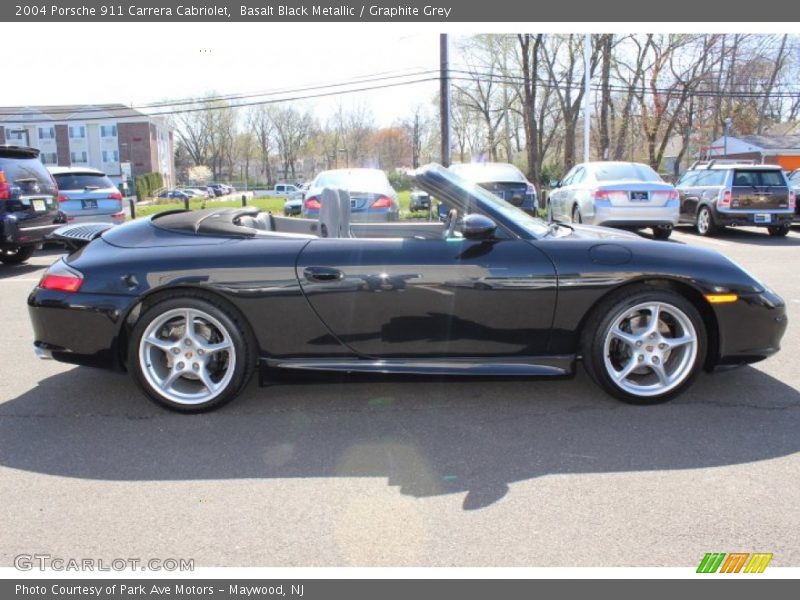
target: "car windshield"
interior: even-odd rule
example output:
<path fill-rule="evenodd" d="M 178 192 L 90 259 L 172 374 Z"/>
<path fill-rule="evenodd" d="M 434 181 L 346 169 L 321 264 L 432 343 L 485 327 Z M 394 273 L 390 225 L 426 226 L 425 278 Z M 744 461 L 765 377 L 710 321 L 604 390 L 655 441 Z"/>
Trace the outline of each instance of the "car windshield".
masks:
<path fill-rule="evenodd" d="M 60 190 L 82 190 L 88 188 L 94 188 L 98 189 L 115 187 L 108 177 L 104 175 L 83 173 L 64 173 L 54 175 Z"/>
<path fill-rule="evenodd" d="M 420 182 L 428 182 L 438 189 L 429 191 L 451 208 L 461 204 L 466 204 L 468 212 L 471 204 L 479 204 L 507 219 L 537 238 L 546 236 L 550 231 L 550 226 L 541 219 L 530 215 L 519 208 L 512 205 L 485 189 L 453 172 L 438 165 L 432 165 L 421 169 L 417 175 Z M 443 183 L 438 178 L 444 179 Z"/>
<path fill-rule="evenodd" d="M 594 173 L 596 180 L 600 182 L 625 181 L 660 182 L 662 181 L 659 175 L 651 168 L 645 165 L 630 163 L 600 163 L 593 165 L 592 169 Z"/>
<path fill-rule="evenodd" d="M 386 191 L 389 186 L 386 176 L 381 170 L 364 169 L 366 170 L 344 170 L 324 172 L 319 175 L 314 183 L 315 187 L 332 187 L 344 189 L 351 191 Z"/>
<path fill-rule="evenodd" d="M 526 180 L 523 174 L 513 164 L 493 163 L 463 163 L 461 164 L 451 165 L 450 169 L 459 175 L 468 180 L 479 183 L 484 182 L 522 182 Z"/>

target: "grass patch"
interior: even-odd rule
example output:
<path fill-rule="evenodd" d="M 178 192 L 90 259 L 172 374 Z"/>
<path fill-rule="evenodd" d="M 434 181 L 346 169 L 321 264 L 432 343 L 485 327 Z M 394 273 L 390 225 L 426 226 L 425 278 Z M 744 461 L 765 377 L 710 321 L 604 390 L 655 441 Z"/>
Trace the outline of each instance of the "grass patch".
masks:
<path fill-rule="evenodd" d="M 284 198 L 278 197 L 261 197 L 247 200 L 247 206 L 255 206 L 264 211 L 272 212 L 274 214 L 282 214 L 284 201 Z M 185 208 L 184 203 L 179 201 L 161 204 L 154 204 L 143 206 L 137 206 L 136 211 L 137 217 L 145 217 L 171 210 L 180 210 Z M 216 208 L 241 207 L 241 200 L 228 200 L 192 199 L 189 204 L 190 210 L 199 210 L 205 208 Z"/>
<path fill-rule="evenodd" d="M 281 197 L 266 196 L 247 200 L 247 206 L 255 206 L 262 210 L 278 215 L 282 215 L 285 198 Z M 146 217 L 166 211 L 185 209 L 184 203 L 180 201 L 146 205 L 136 207 L 137 218 Z M 423 211 L 411 212 L 409 208 L 411 191 L 404 191 L 397 193 L 400 206 L 400 220 L 427 220 L 429 214 Z M 191 200 L 189 204 L 190 210 L 199 210 L 205 208 L 216 208 L 241 207 L 240 199 L 217 200 L 196 198 Z M 433 217 L 436 221 L 435 205 Z"/>

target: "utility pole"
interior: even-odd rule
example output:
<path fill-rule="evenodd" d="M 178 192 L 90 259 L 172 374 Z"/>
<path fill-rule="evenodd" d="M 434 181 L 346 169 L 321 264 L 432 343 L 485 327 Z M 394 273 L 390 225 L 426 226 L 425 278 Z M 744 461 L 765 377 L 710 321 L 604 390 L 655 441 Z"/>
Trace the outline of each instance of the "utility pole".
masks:
<path fill-rule="evenodd" d="M 447 34 L 440 34 L 440 104 L 441 144 L 441 162 L 444 167 L 449 167 L 451 159 L 450 154 L 450 97 L 449 74 L 448 45 L 448 38 Z"/>
<path fill-rule="evenodd" d="M 590 89 L 591 83 L 591 34 L 587 33 L 585 36 L 584 47 L 584 68 L 585 72 L 584 85 L 584 162 L 589 162 L 590 158 L 590 136 L 591 114 Z"/>

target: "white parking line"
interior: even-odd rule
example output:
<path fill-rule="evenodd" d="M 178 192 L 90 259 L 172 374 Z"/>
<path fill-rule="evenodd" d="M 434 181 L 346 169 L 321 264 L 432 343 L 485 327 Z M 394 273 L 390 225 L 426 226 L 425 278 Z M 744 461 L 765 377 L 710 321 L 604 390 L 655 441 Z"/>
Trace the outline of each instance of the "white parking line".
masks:
<path fill-rule="evenodd" d="M 683 233 L 678 231 L 674 231 L 672 235 L 677 237 L 683 241 L 690 242 L 694 242 L 707 243 L 712 245 L 726 247 L 732 245 L 728 242 L 725 242 L 720 240 L 707 238 L 696 235 Z"/>

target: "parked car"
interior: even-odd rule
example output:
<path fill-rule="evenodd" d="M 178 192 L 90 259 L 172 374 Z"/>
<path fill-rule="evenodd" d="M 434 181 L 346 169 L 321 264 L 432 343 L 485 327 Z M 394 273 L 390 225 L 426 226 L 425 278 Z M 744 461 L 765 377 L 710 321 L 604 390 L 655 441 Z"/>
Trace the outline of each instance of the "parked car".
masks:
<path fill-rule="evenodd" d="M 191 195 L 183 191 L 179 190 L 164 190 L 158 194 L 158 198 L 165 199 L 174 199 L 182 201 L 186 201 L 191 199 Z"/>
<path fill-rule="evenodd" d="M 179 188 L 179 191 L 183 191 L 193 197 L 204 198 L 214 197 L 213 192 L 210 192 L 207 188 L 203 187 L 185 187 L 183 188 Z"/>
<path fill-rule="evenodd" d="M 300 197 L 288 198 L 284 203 L 283 211 L 285 216 L 297 216 L 301 215 L 303 204 L 303 198 L 301 195 Z"/>
<path fill-rule="evenodd" d="M 517 167 L 509 163 L 476 162 L 474 163 L 459 163 L 451 165 L 450 169 L 462 177 L 483 187 L 511 204 L 536 217 L 538 209 L 538 201 L 536 188 Z"/>
<path fill-rule="evenodd" d="M 409 210 L 413 212 L 418 211 L 428 211 L 431 206 L 431 199 L 430 194 L 422 190 L 416 189 L 411 191 L 409 205 Z"/>
<path fill-rule="evenodd" d="M 207 186 L 212 189 L 215 197 L 223 196 L 227 193 L 225 185 L 220 183 L 212 183 Z"/>
<path fill-rule="evenodd" d="M 268 191 L 267 195 L 274 196 L 290 198 L 302 198 L 304 194 L 303 190 L 292 184 L 283 183 L 279 184 L 276 184 L 273 189 Z"/>
<path fill-rule="evenodd" d="M 667 239 L 678 222 L 679 214 L 679 202 L 678 193 L 673 185 L 667 183 L 648 165 L 638 163 L 605 161 L 581 163 L 573 167 L 561 181 L 556 184 L 548 198 L 548 216 L 555 220 L 569 220 L 573 222 L 632 229 L 652 228 L 653 236 L 657 239 Z"/>
<path fill-rule="evenodd" d="M 96 169 L 81 167 L 50 167 L 49 169 L 59 188 L 58 200 L 61 210 L 66 216 L 68 222 L 108 222 L 119 224 L 126 220 L 126 214 L 123 207 L 123 195 L 105 173 Z"/>
<path fill-rule="evenodd" d="M 796 169 L 788 175 L 788 181 L 791 188 L 795 195 L 795 211 L 794 222 L 800 221 L 800 202 L 797 201 L 798 196 L 800 196 L 800 169 Z"/>
<path fill-rule="evenodd" d="M 22 146 L 0 145 L 0 262 L 7 264 L 21 264 L 29 259 L 37 247 L 45 241 L 46 236 L 65 223 L 66 219 L 57 202 L 58 189 L 56 183 L 39 158 L 39 150 Z"/>
<path fill-rule="evenodd" d="M 727 226 L 749 226 L 766 227 L 770 236 L 786 236 L 795 217 L 796 205 L 796 195 L 780 166 L 747 163 L 722 160 L 712 160 L 707 162 L 697 162 L 683 174 L 676 186 L 680 194 L 680 214 L 682 222 L 693 224 L 699 235 L 710 236 Z"/>
<path fill-rule="evenodd" d="M 350 193 L 352 220 L 376 221 L 395 221 L 399 219 L 399 203 L 396 191 L 391 186 L 385 173 L 380 169 L 354 168 L 323 171 L 316 176 L 306 194 L 303 204 L 302 215 L 308 218 L 317 218 L 319 214 L 321 193 L 324 188 L 346 189 Z"/>
<path fill-rule="evenodd" d="M 112 227 L 107 224 L 66 226 L 53 235 L 79 250 L 53 263 L 28 298 L 35 350 L 39 357 L 127 370 L 146 395 L 163 406 L 185 413 L 216 408 L 242 392 L 256 367 L 413 375 L 565 376 L 573 373 L 578 360 L 606 392 L 628 403 L 647 405 L 666 401 L 688 388 L 701 369 L 759 361 L 777 352 L 787 324 L 785 303 L 773 291 L 724 255 L 709 249 L 677 244 L 669 247 L 620 230 L 546 222 L 511 207 L 494 195 L 436 164 L 417 170 L 415 184 L 450 206 L 448 221 L 384 223 L 352 222 L 339 194 L 323 194 L 322 221 L 277 216 L 249 207 L 166 213 Z M 322 230 L 336 233 L 331 237 L 317 237 Z"/>

